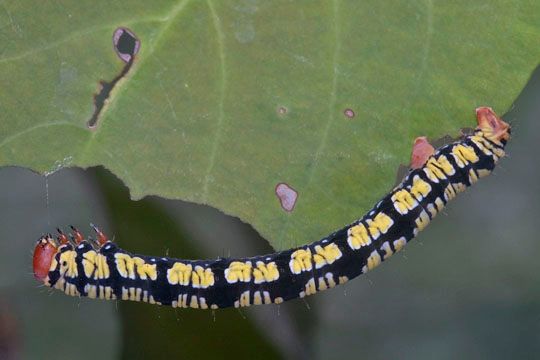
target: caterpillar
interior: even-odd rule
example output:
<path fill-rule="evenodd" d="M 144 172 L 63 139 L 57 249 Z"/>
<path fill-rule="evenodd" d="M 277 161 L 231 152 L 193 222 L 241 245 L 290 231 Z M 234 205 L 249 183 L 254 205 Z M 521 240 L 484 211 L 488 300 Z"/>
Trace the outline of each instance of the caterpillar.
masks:
<path fill-rule="evenodd" d="M 453 143 L 434 149 L 424 137 L 417 138 L 413 147 L 411 168 L 400 184 L 375 205 L 364 217 L 318 241 L 307 245 L 267 255 L 236 259 L 220 258 L 213 260 L 191 260 L 131 254 L 109 241 L 104 233 L 95 226 L 96 240 L 88 241 L 75 227 L 69 237 L 60 230 L 56 239 L 50 234 L 42 236 L 35 246 L 33 258 L 34 277 L 46 285 L 60 290 L 69 295 L 103 299 L 117 299 L 148 302 L 154 304 L 203 309 L 215 309 L 233 306 L 238 307 L 263 304 L 277 304 L 291 299 L 304 297 L 334 287 L 373 269 L 399 251 L 441 211 L 451 199 L 481 178 L 491 173 L 499 159 L 505 155 L 504 148 L 510 137 L 511 128 L 487 106 L 475 110 L 478 124 L 473 133 Z"/>

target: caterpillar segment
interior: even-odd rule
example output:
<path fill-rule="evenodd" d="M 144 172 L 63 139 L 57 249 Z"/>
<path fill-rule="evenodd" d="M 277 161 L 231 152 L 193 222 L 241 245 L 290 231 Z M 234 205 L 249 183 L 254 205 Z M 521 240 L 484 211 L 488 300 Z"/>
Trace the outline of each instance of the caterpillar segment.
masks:
<path fill-rule="evenodd" d="M 56 240 L 50 234 L 41 237 L 35 246 L 33 262 L 34 274 L 38 280 L 69 295 L 112 300 L 116 299 L 137 301 L 183 308 L 212 309 L 267 304 L 277 304 L 291 299 L 304 297 L 334 287 L 373 269 L 399 251 L 423 229 L 459 193 L 490 173 L 504 153 L 504 148 L 510 136 L 510 127 L 489 108 L 483 107 L 476 110 L 478 125 L 473 134 L 466 136 L 453 143 L 434 149 L 425 138 L 416 138 L 413 148 L 410 171 L 400 184 L 375 205 L 364 217 L 318 241 L 307 245 L 267 255 L 236 259 L 222 258 L 215 260 L 191 260 L 131 254 L 107 239 L 106 235 L 92 224 L 97 241 L 86 240 L 81 232 L 74 227 L 69 237 L 59 230 Z"/>

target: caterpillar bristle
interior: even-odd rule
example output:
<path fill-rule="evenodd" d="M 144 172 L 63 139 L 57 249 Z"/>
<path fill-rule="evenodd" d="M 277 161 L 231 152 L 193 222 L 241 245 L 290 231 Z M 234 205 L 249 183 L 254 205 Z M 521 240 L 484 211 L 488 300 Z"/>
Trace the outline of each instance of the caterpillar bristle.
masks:
<path fill-rule="evenodd" d="M 68 242 L 73 246 L 77 245 L 76 244 L 76 241 L 73 235 L 74 234 L 69 233 L 68 236 Z"/>
<path fill-rule="evenodd" d="M 88 236 L 87 241 L 91 244 L 94 249 L 99 250 L 99 249 L 101 246 L 97 239 L 95 239 L 91 236 Z"/>
<path fill-rule="evenodd" d="M 96 233 L 97 235 L 97 240 L 99 244 L 100 245 L 101 245 L 105 244 L 108 240 L 107 236 L 95 225 L 92 223 L 90 223 L 90 225 Z"/>
<path fill-rule="evenodd" d="M 76 228 L 72 225 L 70 225 L 70 229 L 71 228 L 73 232 L 73 236 L 75 240 L 76 244 L 78 244 L 84 241 L 84 235 Z"/>
<path fill-rule="evenodd" d="M 64 245 L 69 243 L 69 240 L 67 236 L 63 233 L 61 229 L 57 227 L 56 229 L 58 233 L 57 239 L 60 245 Z"/>

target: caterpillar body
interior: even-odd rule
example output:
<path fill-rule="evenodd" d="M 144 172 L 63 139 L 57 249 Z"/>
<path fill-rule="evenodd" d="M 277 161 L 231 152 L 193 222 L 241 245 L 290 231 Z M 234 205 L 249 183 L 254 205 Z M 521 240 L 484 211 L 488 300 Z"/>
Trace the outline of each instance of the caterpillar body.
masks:
<path fill-rule="evenodd" d="M 440 212 L 455 195 L 491 172 L 504 153 L 504 148 L 510 136 L 510 126 L 495 115 L 491 108 L 484 107 L 476 109 L 478 125 L 473 134 L 435 150 L 424 137 L 416 139 L 411 164 L 411 170 L 401 183 L 382 199 L 364 217 L 318 241 L 307 245 L 267 255 L 239 259 L 221 258 L 214 260 L 188 260 L 132 254 L 119 248 L 98 229 L 96 245 L 84 240 L 82 234 L 74 228 L 71 241 L 60 231 L 56 240 L 49 234 L 38 239 L 34 252 L 33 265 L 35 277 L 48 286 L 59 289 L 69 295 L 105 299 L 117 299 L 148 302 L 154 304 L 207 309 L 278 303 L 332 288 L 374 268 L 400 250 Z"/>

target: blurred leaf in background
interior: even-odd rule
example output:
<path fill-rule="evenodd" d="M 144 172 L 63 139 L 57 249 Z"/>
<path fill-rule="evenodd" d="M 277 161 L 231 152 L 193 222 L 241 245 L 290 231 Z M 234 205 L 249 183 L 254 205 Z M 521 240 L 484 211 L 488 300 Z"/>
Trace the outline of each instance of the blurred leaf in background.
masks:
<path fill-rule="evenodd" d="M 243 252 L 258 243 L 257 252 L 268 252 L 271 248 L 249 228 L 210 208 L 169 201 L 163 204 L 155 198 L 138 201 L 130 201 L 126 187 L 102 168 L 89 172 L 71 169 L 61 171 L 45 178 L 22 169 L 4 167 L 0 172 L 0 203 L 9 205 L 0 220 L 1 238 L 10 240 L 0 243 L 0 354 L 19 354 L 14 358 L 47 359 L 85 359 L 146 358 L 182 357 L 207 358 L 231 357 L 235 354 L 241 358 L 277 358 L 284 356 L 290 358 L 307 359 L 310 352 L 305 346 L 306 339 L 300 331 L 313 333 L 314 315 L 294 314 L 293 309 L 306 309 L 304 302 L 285 308 L 269 307 L 255 313 L 230 309 L 217 312 L 176 310 L 166 307 L 72 298 L 40 285 L 32 276 L 31 253 L 36 240 L 42 232 L 73 224 L 88 234 L 90 221 L 100 225 L 122 246 L 132 251 L 160 255 L 168 253 L 190 258 L 210 258 L 230 251 L 229 246 L 234 245 Z M 200 241 L 214 236 L 218 231 L 222 232 L 221 238 L 222 248 L 204 253 L 196 250 Z M 187 214 L 182 217 L 185 223 L 197 223 L 183 231 L 182 222 L 173 220 L 174 213 L 180 211 L 192 212 L 193 222 Z M 183 233 L 200 233 L 189 240 Z M 99 344 L 87 352 L 89 342 Z M 208 232 L 200 232 L 197 226 L 205 227 Z"/>
<path fill-rule="evenodd" d="M 257 326 L 239 310 L 233 308 L 215 312 L 189 309 L 174 309 L 170 307 L 160 307 L 122 302 L 119 308 L 122 315 L 124 332 L 123 343 L 123 358 L 130 359 L 139 357 L 150 358 L 159 354 L 159 350 L 165 346 L 167 357 L 178 358 L 214 359 L 219 358 L 243 358 L 274 359 L 278 353 L 269 341 L 265 333 L 276 320 L 269 319 L 270 323 Z M 191 259 L 209 257 L 196 249 L 186 239 L 179 227 L 161 206 L 152 199 L 146 199 L 135 202 L 128 200 L 129 196 L 127 189 L 117 179 L 103 171 L 96 172 L 108 205 L 110 221 L 116 225 L 112 230 L 120 246 L 137 253 L 161 255 L 172 254 Z M 213 241 L 218 240 L 223 246 L 223 240 L 232 236 L 226 233 L 232 229 L 230 222 L 222 229 L 210 223 L 208 216 L 199 218 L 213 231 Z M 282 343 L 291 343 L 295 338 L 281 339 Z M 287 317 L 287 313 L 279 316 Z"/>
<path fill-rule="evenodd" d="M 90 220 L 109 228 L 107 212 L 100 192 L 88 175 L 80 171 L 69 170 L 45 178 L 30 171 L 12 167 L 0 169 L 0 203 L 2 207 L 0 221 L 0 313 L 6 312 L 11 324 L 5 334 L 9 335 L 18 347 L 16 359 L 94 359 L 98 356 L 107 359 L 117 358 L 120 353 L 118 346 L 121 339 L 121 328 L 118 315 L 113 302 L 98 302 L 87 299 L 69 298 L 60 293 L 44 286 L 34 279 L 32 272 L 32 252 L 37 239 L 45 232 L 52 232 L 57 226 L 64 227 L 70 224 L 87 226 Z M 100 344 L 89 350 L 88 343 Z"/>

